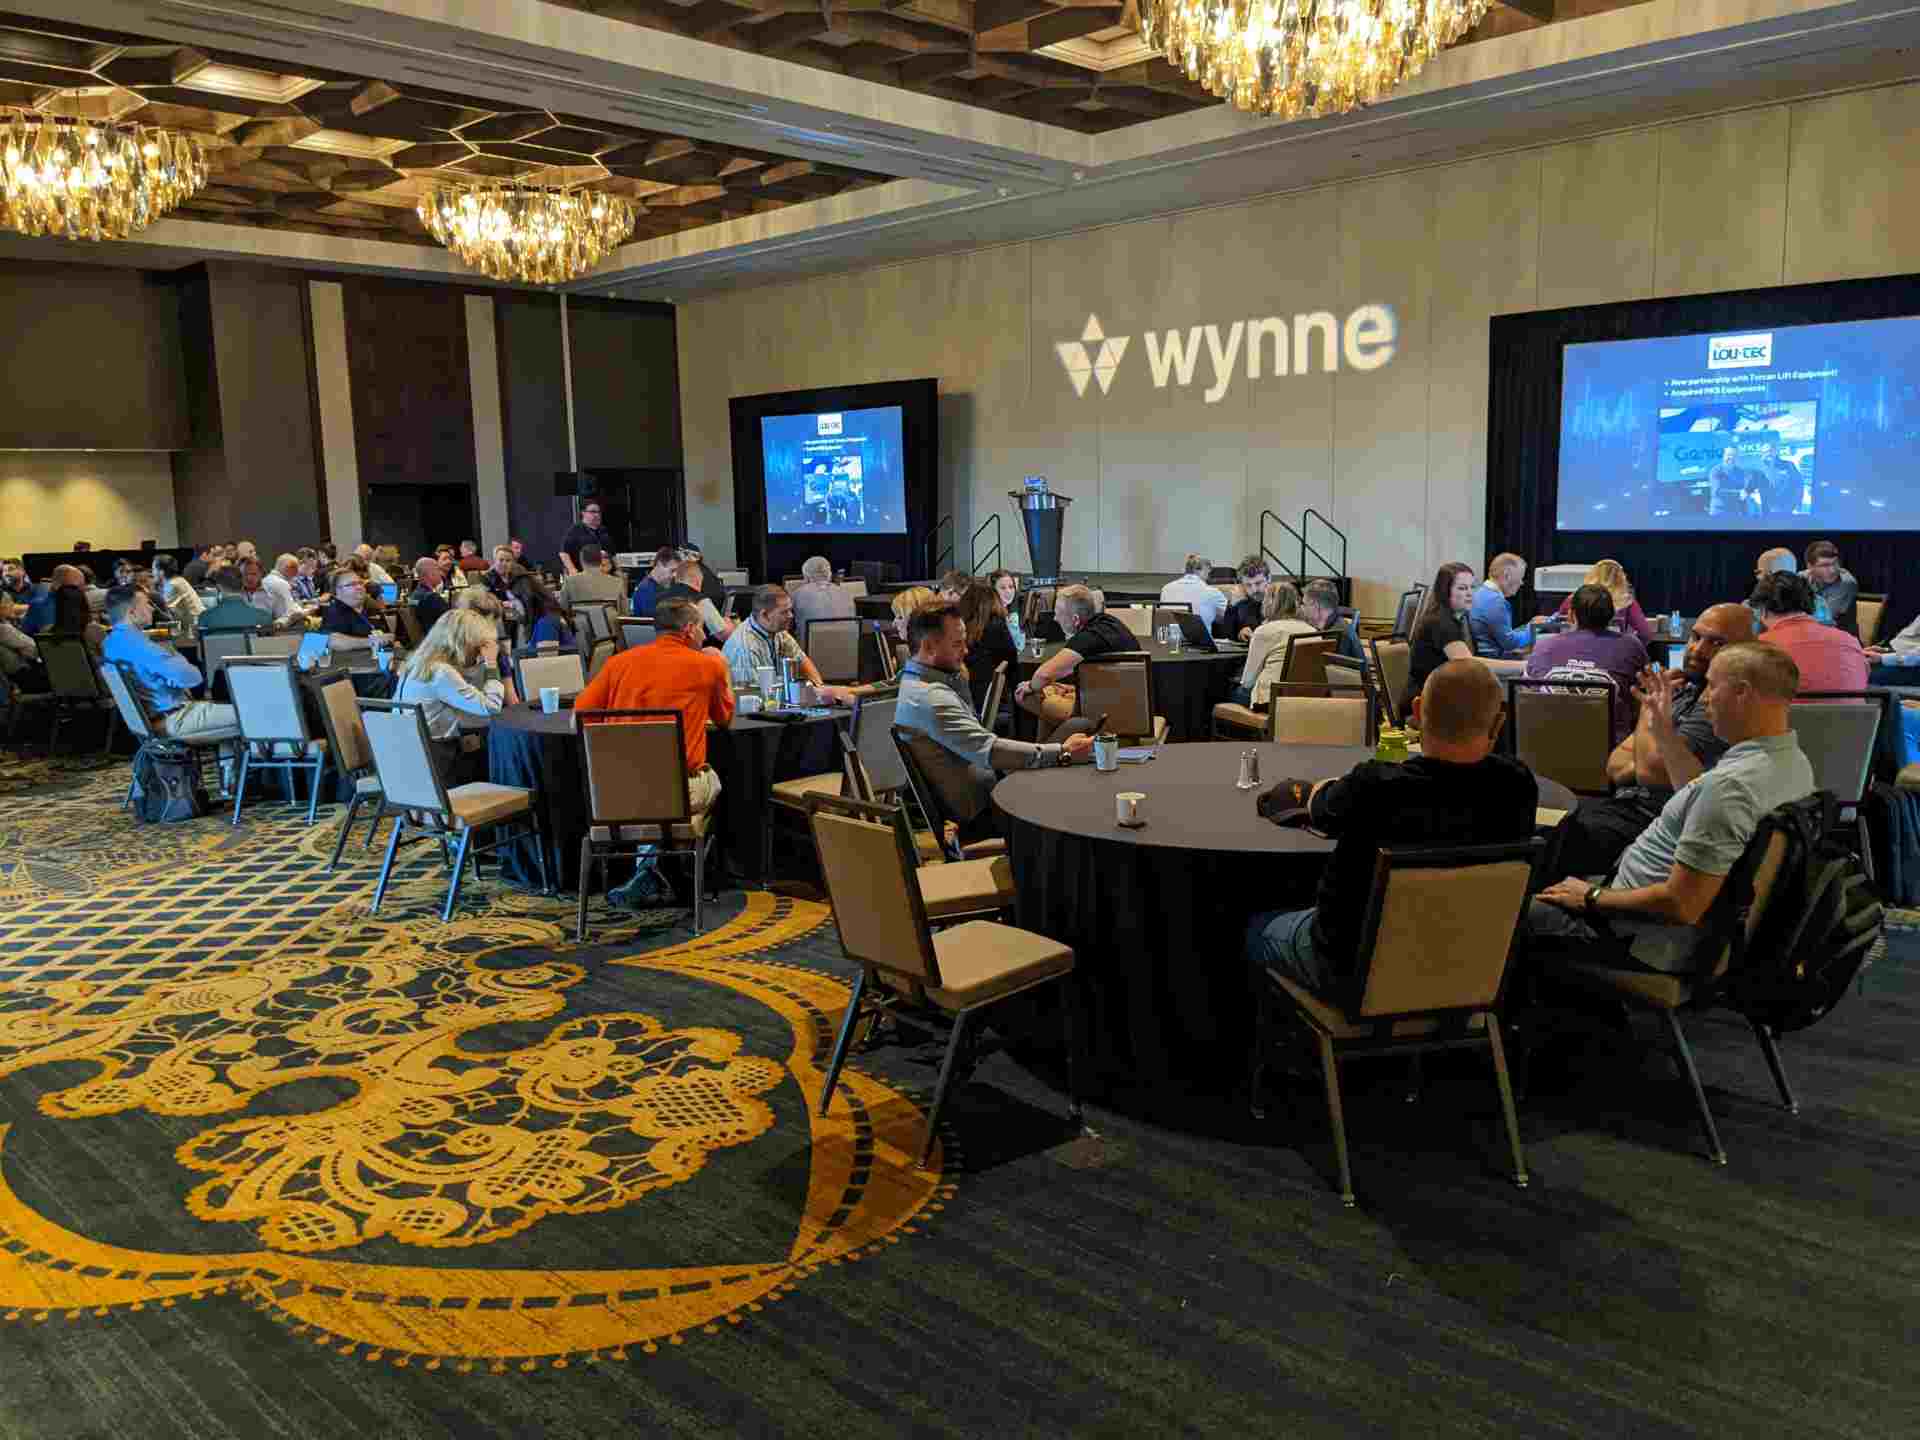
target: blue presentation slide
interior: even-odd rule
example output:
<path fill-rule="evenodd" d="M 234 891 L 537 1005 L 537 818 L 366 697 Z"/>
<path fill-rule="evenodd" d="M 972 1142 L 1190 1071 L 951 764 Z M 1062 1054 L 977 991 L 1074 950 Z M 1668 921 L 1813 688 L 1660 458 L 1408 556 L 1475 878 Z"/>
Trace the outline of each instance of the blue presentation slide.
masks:
<path fill-rule="evenodd" d="M 903 416 L 901 406 L 765 417 L 761 421 L 769 533 L 906 534 Z"/>
<path fill-rule="evenodd" d="M 1920 528 L 1920 479 L 1913 464 L 1920 438 L 1920 317 L 1889 319 L 1565 346 L 1557 522 L 1560 530 L 1825 531 Z"/>

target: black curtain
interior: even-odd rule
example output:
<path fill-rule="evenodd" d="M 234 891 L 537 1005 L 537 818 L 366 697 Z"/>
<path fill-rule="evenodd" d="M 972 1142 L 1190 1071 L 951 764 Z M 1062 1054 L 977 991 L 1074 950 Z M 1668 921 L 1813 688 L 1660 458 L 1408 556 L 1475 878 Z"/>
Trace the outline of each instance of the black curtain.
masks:
<path fill-rule="evenodd" d="M 1801 553 L 1815 538 L 1832 540 L 1864 592 L 1889 595 L 1879 634 L 1885 638 L 1920 612 L 1920 582 L 1913 575 L 1914 531 L 1883 530 L 1822 533 L 1806 530 L 1706 533 L 1585 531 L 1560 533 L 1556 528 L 1563 347 L 1575 343 L 1714 333 L 1920 315 L 1920 276 L 1903 276 L 1582 307 L 1497 317 L 1491 321 L 1486 524 L 1489 554 L 1511 549 L 1537 564 L 1615 558 L 1625 567 L 1645 610 L 1694 612 L 1712 602 L 1745 599 L 1752 587 L 1755 560 L 1762 550 L 1781 544 Z M 1531 594 L 1516 596 L 1515 615 L 1530 614 Z"/>

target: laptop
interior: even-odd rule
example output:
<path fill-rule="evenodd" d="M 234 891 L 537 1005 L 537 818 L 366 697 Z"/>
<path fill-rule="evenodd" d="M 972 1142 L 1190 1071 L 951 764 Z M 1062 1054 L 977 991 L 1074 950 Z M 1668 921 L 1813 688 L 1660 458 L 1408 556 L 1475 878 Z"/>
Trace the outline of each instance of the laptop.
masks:
<path fill-rule="evenodd" d="M 296 654 L 297 666 L 303 671 L 310 671 L 322 667 L 329 657 L 333 635 L 323 632 L 312 632 L 303 636 Z"/>
<path fill-rule="evenodd" d="M 390 605 L 397 604 L 399 600 L 399 589 L 397 583 L 388 583 L 379 587 L 383 601 Z"/>

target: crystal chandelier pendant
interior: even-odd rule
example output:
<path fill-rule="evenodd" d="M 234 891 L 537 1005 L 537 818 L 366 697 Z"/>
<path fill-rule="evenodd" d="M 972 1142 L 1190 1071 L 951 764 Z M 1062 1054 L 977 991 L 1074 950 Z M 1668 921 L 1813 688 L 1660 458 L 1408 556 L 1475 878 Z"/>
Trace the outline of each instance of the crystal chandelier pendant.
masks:
<path fill-rule="evenodd" d="M 1418 74 L 1436 53 L 1454 44 L 1484 18 L 1491 0 L 1140 0 L 1143 37 L 1193 81 L 1242 110 L 1289 119 L 1342 113 L 1380 100 Z"/>
<path fill-rule="evenodd" d="M 470 267 L 494 279 L 537 284 L 562 284 L 590 271 L 632 232 L 638 208 L 623 198 L 585 190 L 563 191 L 496 185 L 436 188 L 419 201 L 418 214 L 431 235 Z"/>
<path fill-rule="evenodd" d="M 0 226 L 31 236 L 94 240 L 123 239 L 140 231 L 203 188 L 208 176 L 202 141 L 192 135 L 144 126 L 56 118 L 19 110 L 0 110 Z"/>

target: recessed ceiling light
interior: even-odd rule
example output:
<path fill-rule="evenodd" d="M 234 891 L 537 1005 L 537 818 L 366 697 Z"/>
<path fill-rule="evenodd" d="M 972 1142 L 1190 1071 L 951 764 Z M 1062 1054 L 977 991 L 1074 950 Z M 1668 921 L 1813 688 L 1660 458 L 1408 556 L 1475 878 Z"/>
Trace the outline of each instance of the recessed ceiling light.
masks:
<path fill-rule="evenodd" d="M 175 82 L 182 87 L 220 95 L 266 103 L 288 103 L 321 87 L 325 81 L 294 75 L 284 75 L 225 64 L 211 63 L 200 67 Z"/>
<path fill-rule="evenodd" d="M 392 139 L 362 135 L 330 129 L 322 129 L 292 143 L 294 147 L 357 158 L 382 159 L 409 147 L 413 142 L 403 139 Z"/>

